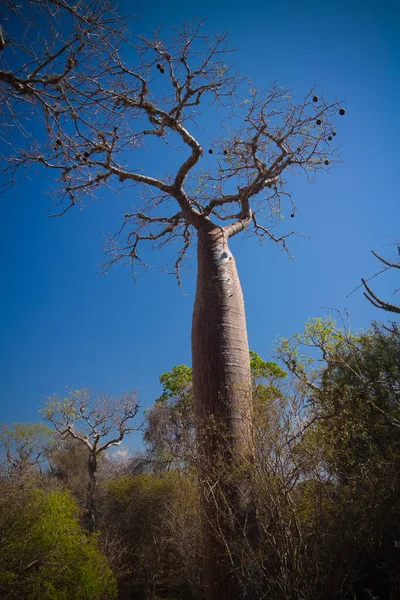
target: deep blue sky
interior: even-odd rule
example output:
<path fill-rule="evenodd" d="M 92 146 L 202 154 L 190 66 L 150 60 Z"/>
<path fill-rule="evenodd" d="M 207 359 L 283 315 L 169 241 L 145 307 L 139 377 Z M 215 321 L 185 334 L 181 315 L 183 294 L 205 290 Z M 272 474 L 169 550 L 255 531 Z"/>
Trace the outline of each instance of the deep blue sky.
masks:
<path fill-rule="evenodd" d="M 370 277 L 380 266 L 370 253 L 371 248 L 390 258 L 395 256 L 395 241 L 400 238 L 400 206 L 397 187 L 399 166 L 399 10 L 396 2 L 266 2 L 245 3 L 207 0 L 196 4 L 173 1 L 144 3 L 135 12 L 142 17 L 136 31 L 147 34 L 161 24 L 166 28 L 197 16 L 209 18 L 207 27 L 230 30 L 237 51 L 233 58 L 237 70 L 251 76 L 263 88 L 275 80 L 302 96 L 315 84 L 327 98 L 345 99 L 347 114 L 338 124 L 343 162 L 320 176 L 315 184 L 309 186 L 299 175 L 290 188 L 299 211 L 293 224 L 297 230 L 311 239 L 295 238 L 290 246 L 296 260 L 291 261 L 272 243 L 258 244 L 253 238 L 237 237 L 232 241 L 245 296 L 250 347 L 268 358 L 278 335 L 287 336 L 301 330 L 309 317 L 326 316 L 328 307 L 348 311 L 354 328 L 366 328 L 372 319 L 386 318 L 365 300 L 360 290 L 346 297 L 359 284 L 361 276 Z M 99 276 L 104 233 L 116 231 L 127 206 L 134 205 L 134 196 L 124 200 L 110 194 L 81 211 L 75 209 L 59 219 L 49 219 L 46 210 L 49 202 L 43 192 L 51 183 L 33 178 L 1 196 L 0 249 L 1 259 L 0 338 L 0 421 L 35 421 L 39 404 L 52 393 L 64 393 L 67 387 L 86 387 L 114 394 L 138 388 L 142 405 L 148 408 L 160 392 L 157 376 L 180 363 L 190 364 L 190 331 L 194 292 L 194 270 L 184 276 L 183 286 L 188 295 L 183 295 L 172 278 L 155 269 L 142 274 L 134 284 L 127 269 L 118 266 L 106 276 Z M 392 274 L 374 279 L 374 289 L 389 300 L 396 301 L 391 292 L 400 285 Z M 135 10 L 127 0 L 122 1 L 123 12 Z M 146 165 L 151 173 L 153 157 L 149 154 Z"/>

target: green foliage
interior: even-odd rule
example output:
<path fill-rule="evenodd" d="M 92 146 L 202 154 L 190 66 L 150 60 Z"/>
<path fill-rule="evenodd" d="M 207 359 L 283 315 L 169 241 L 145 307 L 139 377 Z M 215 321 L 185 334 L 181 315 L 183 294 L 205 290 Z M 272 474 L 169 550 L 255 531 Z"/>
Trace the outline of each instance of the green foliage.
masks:
<path fill-rule="evenodd" d="M 273 405 L 276 400 L 282 397 L 279 387 L 280 382 L 287 377 L 287 373 L 274 362 L 266 362 L 255 352 L 250 350 L 250 364 L 253 383 L 253 394 L 254 424 L 256 429 L 265 428 L 268 421 L 271 426 L 273 418 L 277 417 L 276 411 Z"/>
<path fill-rule="evenodd" d="M 7 487 L 3 484 L 0 517 L 3 536 L 0 559 L 1 564 L 0 597 L 9 599 L 44 600 L 110 600 L 116 597 L 116 583 L 104 557 L 99 552 L 96 538 L 87 536 L 78 522 L 78 511 L 75 503 L 68 492 L 48 491 Z"/>
<path fill-rule="evenodd" d="M 397 542 L 400 538 L 400 473 L 398 469 L 400 458 L 400 335 L 374 324 L 369 331 L 354 334 L 336 326 L 332 319 L 312 319 L 303 332 L 279 343 L 278 354 L 288 368 L 285 372 L 276 363 L 263 361 L 256 352 L 250 352 L 253 392 L 255 459 L 245 465 L 256 507 L 259 542 L 255 552 L 239 538 L 230 540 L 228 551 L 242 558 L 236 566 L 244 579 L 255 576 L 262 580 L 262 596 L 274 600 L 365 600 L 373 596 L 385 600 L 400 597 Z M 148 472 L 133 476 L 128 469 L 117 477 L 104 471 L 99 480 L 100 515 L 98 536 L 87 536 L 79 526 L 76 506 L 67 492 L 32 490 L 30 477 L 0 481 L 0 530 L 3 538 L 0 554 L 0 597 L 6 600 L 107 600 L 115 597 L 115 581 L 107 564 L 111 565 L 117 576 L 122 598 L 145 600 L 160 598 L 195 600 L 203 597 L 201 529 L 201 507 L 197 477 L 192 467 L 196 458 L 191 368 L 181 364 L 161 376 L 162 394 L 149 412 L 145 437 L 150 449 L 146 455 Z M 54 473 L 79 497 L 86 495 L 86 480 L 81 476 L 86 464 L 86 449 L 70 438 L 49 454 Z M 13 434 L 17 440 L 34 440 L 38 429 L 28 426 L 3 428 L 3 435 Z M 109 559 L 107 563 L 97 548 L 98 541 Z"/>
<path fill-rule="evenodd" d="M 174 467 L 188 468 L 194 457 L 195 451 L 194 416 L 194 409 L 192 395 L 192 369 L 184 365 L 180 365 L 165 373 L 160 376 L 160 382 L 163 388 L 163 393 L 156 401 L 151 410 L 147 412 L 147 426 L 145 431 L 144 438 L 148 445 L 149 451 L 163 468 L 170 468 Z"/>
<path fill-rule="evenodd" d="M 192 369 L 184 365 L 174 366 L 172 370 L 161 375 L 159 379 L 163 389 L 163 393 L 158 400 L 160 402 L 166 402 L 171 399 L 179 397 L 181 398 L 186 398 L 190 394 L 192 382 Z"/>
<path fill-rule="evenodd" d="M 315 318 L 311 319 L 307 322 L 303 333 L 297 334 L 288 339 L 280 338 L 277 345 L 276 352 L 277 356 L 281 359 L 293 374 L 301 376 L 303 379 L 307 378 L 308 383 L 317 381 L 322 371 L 326 366 L 326 361 L 335 355 L 340 349 L 346 347 L 350 339 L 355 340 L 356 337 L 345 330 L 337 327 L 335 322 L 332 318 L 328 317 L 324 319 L 320 318 Z"/>
<path fill-rule="evenodd" d="M 308 398 L 309 418 L 315 422 L 307 431 L 301 447 L 302 456 L 315 454 L 311 449 L 318 447 L 318 460 L 324 458 L 325 466 L 347 481 L 353 471 L 361 467 L 370 469 L 383 454 L 388 458 L 397 446 L 397 432 L 400 425 L 400 393 L 398 383 L 400 379 L 400 336 L 395 332 L 390 332 L 375 324 L 369 331 L 355 334 L 337 327 L 332 319 L 311 319 L 306 325 L 304 332 L 279 342 L 278 353 L 289 369 L 298 389 Z"/>
<path fill-rule="evenodd" d="M 396 544 L 400 535 L 398 499 L 400 492 L 399 462 L 400 446 L 398 435 L 400 424 L 400 335 L 375 324 L 368 331 L 355 334 L 337 327 L 331 319 L 312 319 L 303 333 L 281 341 L 278 352 L 290 371 L 295 398 L 303 397 L 303 407 L 300 413 L 304 426 L 290 446 L 294 465 L 291 470 L 301 482 L 293 485 L 292 499 L 299 536 L 296 551 L 297 556 L 307 556 L 307 564 L 328 565 L 325 573 L 311 571 L 302 578 L 312 582 L 305 597 L 312 598 L 337 598 L 339 589 L 341 598 L 363 600 L 368 597 L 397 598 L 400 593 L 400 582 Z M 303 540 L 313 538 L 313 549 L 303 546 Z M 335 563 L 335 573 L 328 567 Z"/>
<path fill-rule="evenodd" d="M 400 335 L 386 331 L 374 324 L 372 329 L 349 340 L 346 347 L 340 346 L 330 358 L 322 375 L 320 388 L 314 399 L 317 415 L 321 418 L 318 427 L 323 438 L 329 464 L 347 480 L 352 475 L 354 470 L 377 468 L 379 464 L 385 466 L 393 460 L 396 454 L 400 459 L 400 443 L 398 439 L 398 429 L 400 425 Z"/>
<path fill-rule="evenodd" d="M 163 392 L 147 415 L 147 426 L 145 431 L 144 438 L 148 445 L 149 451 L 156 459 L 160 468 L 179 468 L 185 470 L 190 469 L 194 463 L 196 455 L 194 409 L 192 391 L 192 369 L 184 365 L 179 365 L 159 377 Z M 250 351 L 250 363 L 253 382 L 253 401 L 259 411 L 265 411 L 268 403 L 280 395 L 276 384 L 286 377 L 286 373 L 274 362 L 265 362 L 255 351 Z"/>
<path fill-rule="evenodd" d="M 191 392 L 192 378 L 192 369 L 184 365 L 174 366 L 172 370 L 161 375 L 159 379 L 163 389 L 163 392 L 158 401 L 165 402 L 174 398 L 180 397 L 180 399 L 187 398 Z M 255 380 L 272 378 L 285 378 L 287 374 L 275 362 L 265 362 L 255 351 L 250 351 L 250 364 L 252 376 Z"/>
<path fill-rule="evenodd" d="M 23 423 L 15 423 L 10 426 L 6 425 L 2 425 L 0 435 L 10 437 L 16 440 L 21 440 L 28 441 L 32 444 L 35 443 L 39 444 L 45 441 L 51 442 L 52 438 L 52 431 L 48 426 L 43 423 L 32 423 L 27 422 Z"/>
<path fill-rule="evenodd" d="M 178 480 L 177 474 L 173 472 L 168 472 L 161 475 L 156 476 L 149 474 L 142 474 L 133 476 L 123 475 L 113 479 L 108 484 L 108 489 L 110 494 L 118 503 L 123 504 L 143 502 L 144 505 L 155 506 L 156 511 L 160 508 L 159 504 L 165 504 L 174 490 Z"/>
<path fill-rule="evenodd" d="M 279 379 L 287 377 L 287 373 L 283 370 L 274 362 L 267 362 L 262 359 L 256 352 L 250 350 L 250 364 L 252 376 L 255 380 L 262 379 L 267 379 L 271 377 Z"/>
<path fill-rule="evenodd" d="M 43 423 L 28 423 L 15 423 L 11 425 L 2 425 L 0 428 L 0 446 L 2 450 L 2 457 L 3 469 L 10 475 L 17 474 L 22 475 L 32 470 L 32 467 L 36 467 L 45 459 L 45 455 L 50 449 L 54 440 L 54 435 L 51 429 Z"/>

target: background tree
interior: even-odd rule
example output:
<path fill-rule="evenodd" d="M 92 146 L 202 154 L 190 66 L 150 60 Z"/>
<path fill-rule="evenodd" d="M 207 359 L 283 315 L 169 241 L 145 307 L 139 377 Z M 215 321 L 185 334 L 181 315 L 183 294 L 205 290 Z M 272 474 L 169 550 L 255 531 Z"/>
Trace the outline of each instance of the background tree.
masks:
<path fill-rule="evenodd" d="M 88 528 L 93 531 L 96 526 L 97 507 L 96 502 L 98 462 L 98 456 L 111 447 L 120 445 L 123 439 L 131 432 L 138 429 L 132 422 L 138 411 L 138 406 L 136 393 L 128 393 L 119 398 L 109 396 L 101 394 L 94 396 L 86 390 L 72 390 L 67 398 L 60 398 L 56 395 L 50 398 L 42 411 L 44 418 L 54 425 L 57 432 L 64 437 L 71 437 L 86 447 L 88 453 L 87 466 L 89 478 L 86 503 Z"/>
<path fill-rule="evenodd" d="M 161 375 L 159 379 L 164 391 L 146 415 L 146 425 L 144 433 L 144 440 L 148 448 L 150 459 L 155 461 L 157 469 L 163 469 L 178 468 L 186 470 L 195 465 L 196 456 L 195 439 L 195 426 L 192 384 L 192 369 L 184 365 L 174 366 L 171 371 Z"/>
<path fill-rule="evenodd" d="M 196 465 L 195 411 L 192 382 L 192 369 L 184 365 L 179 365 L 159 377 L 163 392 L 146 415 L 146 426 L 144 432 L 144 440 L 148 447 L 148 453 L 151 462 L 155 460 L 155 469 L 176 469 L 189 470 Z M 277 379 L 285 378 L 285 373 L 275 362 L 266 362 L 254 351 L 249 352 L 252 383 L 252 395 L 253 407 L 257 414 L 255 422 L 255 427 L 259 435 L 266 424 L 258 419 L 260 411 L 267 416 L 266 404 L 267 399 L 279 393 L 274 383 Z"/>
<path fill-rule="evenodd" d="M 370 330 L 359 333 L 337 327 L 332 319 L 311 319 L 307 324 L 303 334 L 298 334 L 289 339 L 281 340 L 277 353 L 294 376 L 299 384 L 309 391 L 309 407 L 322 403 L 322 398 L 327 409 L 325 415 L 316 413 L 314 419 L 323 421 L 329 417 L 341 417 L 340 408 L 341 402 L 351 402 L 356 403 L 349 413 L 355 421 L 365 424 L 367 418 L 363 414 L 374 415 L 392 430 L 400 426 L 398 412 L 400 404 L 398 381 L 398 368 L 400 355 L 399 336 L 396 331 L 387 331 L 383 326 L 373 323 Z"/>
<path fill-rule="evenodd" d="M 338 345 L 327 355 L 327 364 L 323 371 L 319 390 L 312 397 L 314 409 L 322 439 L 321 444 L 328 449 L 326 459 L 329 463 L 329 468 L 346 481 L 361 471 L 378 469 L 376 462 L 387 461 L 390 466 L 398 449 L 398 436 L 400 425 L 400 394 L 399 385 L 400 369 L 400 336 L 395 332 L 386 332 L 382 326 L 374 324 L 371 330 L 360 334 L 348 335 L 346 346 Z M 329 458 L 329 451 L 333 454 L 332 462 Z"/>
<path fill-rule="evenodd" d="M 54 440 L 54 436 L 52 431 L 49 427 L 42 423 L 16 423 L 10 426 L 2 425 L 0 429 L 0 446 L 4 453 L 3 467 L 8 476 L 15 476 L 19 478 L 29 473 L 34 472 L 35 468 L 41 469 L 41 464 L 46 460 L 46 456 L 50 449 Z"/>
<path fill-rule="evenodd" d="M 89 451 L 86 445 L 75 439 L 71 436 L 62 436 L 54 432 L 57 437 L 53 446 L 47 454 L 50 474 L 67 489 L 71 492 L 81 508 L 84 509 L 87 504 L 87 494 L 89 485 L 88 458 Z M 100 472 L 101 461 L 98 469 Z"/>
<path fill-rule="evenodd" d="M 245 469 L 236 466 L 253 460 L 251 381 L 244 304 L 234 259 L 229 249 L 228 238 L 248 228 L 285 246 L 290 231 L 276 236 L 273 227 L 284 213 L 295 215 L 296 210 L 287 187 L 287 178 L 294 172 L 304 172 L 309 179 L 336 161 L 332 117 L 345 112 L 337 102 L 328 102 L 313 90 L 298 104 L 287 90 L 275 85 L 265 92 L 235 74 L 227 61 L 232 51 L 228 34 L 202 34 L 202 21 L 183 25 L 168 44 L 156 34 L 153 39 L 140 38 L 137 45 L 124 48 L 123 19 L 116 22 L 108 4 L 80 4 L 78 8 L 49 0 L 44 6 L 45 16 L 68 17 L 64 28 L 45 21 L 51 35 L 37 35 L 33 23 L 9 4 L 9 16 L 18 20 L 28 35 L 8 41 L 0 55 L 2 92 L 5 97 L 5 121 L 22 119 L 17 106 L 30 107 L 32 115 L 43 114 L 46 129 L 40 144 L 28 144 L 11 158 L 11 181 L 18 171 L 35 164 L 58 176 L 56 190 L 64 212 L 103 185 L 121 182 L 140 184 L 142 198 L 126 216 L 117 235 L 109 239 L 110 265 L 120 260 L 140 264 L 142 243 L 160 247 L 170 241 L 182 242 L 173 268 L 179 279 L 179 268 L 193 240 L 197 241 L 198 278 L 192 329 L 193 385 L 196 410 L 197 438 L 205 527 L 206 593 L 210 599 L 237 596 L 237 585 L 228 574 L 226 542 L 240 530 L 244 531 L 254 512 Z M 203 147 L 191 131 L 193 122 L 199 123 L 198 105 L 220 104 L 226 113 L 219 132 Z M 143 173 L 131 159 L 131 150 L 139 151 L 149 143 L 157 157 L 160 150 L 168 153 L 176 145 L 174 172 L 164 175 L 156 166 L 151 174 Z M 216 513 L 226 513 L 223 537 L 214 535 Z M 19 50 L 8 65 L 7 50 L 14 47 Z M 43 10 L 36 2 L 29 3 L 32 10 Z M 206 163 L 204 150 L 214 158 Z"/>
<path fill-rule="evenodd" d="M 396 546 L 399 533 L 398 495 L 400 482 L 398 477 L 399 443 L 398 435 L 400 398 L 399 381 L 400 350 L 398 333 L 375 324 L 368 332 L 355 333 L 337 328 L 331 319 L 315 319 L 308 323 L 304 333 L 282 342 L 279 353 L 307 398 L 304 407 L 307 419 L 302 434 L 293 450 L 296 463 L 301 469 L 303 478 L 309 479 L 307 506 L 311 498 L 315 507 L 313 513 L 323 500 L 323 524 L 324 539 L 316 542 L 320 558 L 314 557 L 315 562 L 333 560 L 336 566 L 338 579 L 332 589 L 340 587 L 345 598 L 364 598 L 374 596 L 390 598 L 398 596 L 400 583 L 398 575 Z M 320 573 L 313 584 L 315 590 L 323 583 Z M 329 597 L 329 593 L 320 588 L 320 597 Z M 328 521 L 335 527 L 329 534 Z"/>

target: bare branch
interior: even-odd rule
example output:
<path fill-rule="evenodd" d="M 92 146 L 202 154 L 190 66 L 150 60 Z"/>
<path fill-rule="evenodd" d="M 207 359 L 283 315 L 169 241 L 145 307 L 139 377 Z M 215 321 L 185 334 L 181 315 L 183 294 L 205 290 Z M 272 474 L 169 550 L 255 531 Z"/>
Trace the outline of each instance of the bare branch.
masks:
<path fill-rule="evenodd" d="M 365 289 L 364 296 L 377 308 L 393 313 L 400 314 L 400 306 L 384 301 L 377 296 L 375 294 L 368 285 L 366 280 L 362 278 L 362 285 Z M 378 255 L 375 251 L 371 251 L 373 255 L 377 258 L 385 265 L 384 269 L 369 279 L 371 279 L 374 277 L 391 268 L 400 269 L 400 263 L 391 262 Z M 399 255 L 400 253 L 400 247 L 398 247 Z"/>
<path fill-rule="evenodd" d="M 108 265 L 127 259 L 145 265 L 138 253 L 142 242 L 159 243 L 180 239 L 174 271 L 177 276 L 194 230 L 208 230 L 223 225 L 228 237 L 248 228 L 258 235 L 285 245 L 285 239 L 294 233 L 271 234 L 271 228 L 281 223 L 281 217 L 288 209 L 293 218 L 297 210 L 287 190 L 287 176 L 301 171 L 310 179 L 337 161 L 336 134 L 332 120 L 335 115 L 344 112 L 338 102 L 329 103 L 312 90 L 301 103 L 294 102 L 290 92 L 275 84 L 267 91 L 257 90 L 254 85 L 236 74 L 229 63 L 233 50 L 227 33 L 203 33 L 204 22 L 184 23 L 167 44 L 158 31 L 153 38 L 140 37 L 132 45 L 126 33 L 126 20 L 117 16 L 109 0 L 92 3 L 88 0 L 73 7 L 63 0 L 47 0 L 42 3 L 31 0 L 29 15 L 24 15 L 8 1 L 9 18 L 17 21 L 25 33 L 20 40 L 11 39 L 10 46 L 16 51 L 13 60 L 7 63 L 7 43 L 0 55 L 0 119 L 4 125 L 9 182 L 12 186 L 19 171 L 27 171 L 32 166 L 54 173 L 56 179 L 57 215 L 62 215 L 88 196 L 95 196 L 104 185 L 121 193 L 125 184 L 136 184 L 144 203 L 135 198 L 135 206 L 117 234 L 109 238 L 112 258 Z M 197 106 L 218 103 L 224 112 L 222 122 L 206 152 L 191 130 L 202 120 Z M 155 152 L 174 152 L 176 161 L 173 172 L 162 174 L 162 162 L 155 163 L 151 174 L 140 167 L 140 155 L 150 139 Z M 40 143 L 29 136 L 30 120 L 40 118 L 44 127 Z M 35 24 L 33 16 L 37 12 L 45 16 L 43 27 Z M 171 202 L 176 202 L 180 217 L 176 219 L 170 209 Z M 132 151 L 139 157 L 132 167 Z M 64 19 L 66 25 L 60 29 L 58 23 Z"/>
<path fill-rule="evenodd" d="M 400 264 L 398 263 L 391 262 L 385 259 L 372 250 L 372 254 L 376 257 L 384 264 L 389 267 L 393 268 L 400 269 Z M 400 255 L 400 250 L 399 253 Z"/>
<path fill-rule="evenodd" d="M 138 428 L 129 422 L 137 415 L 138 406 L 136 393 L 124 394 L 120 399 L 100 394 L 94 396 L 86 390 L 72 390 L 68 397 L 62 399 L 55 395 L 49 399 L 41 412 L 46 420 L 53 424 L 54 428 L 63 436 L 70 436 L 84 444 L 92 452 L 98 454 L 117 442 L 121 442 L 124 436 Z M 99 439 L 104 439 L 104 443 L 98 447 Z"/>
<path fill-rule="evenodd" d="M 376 307 L 384 310 L 390 312 L 400 314 L 400 306 L 389 303 L 382 300 L 374 294 L 364 279 L 361 280 L 367 292 L 364 292 L 364 296 Z"/>

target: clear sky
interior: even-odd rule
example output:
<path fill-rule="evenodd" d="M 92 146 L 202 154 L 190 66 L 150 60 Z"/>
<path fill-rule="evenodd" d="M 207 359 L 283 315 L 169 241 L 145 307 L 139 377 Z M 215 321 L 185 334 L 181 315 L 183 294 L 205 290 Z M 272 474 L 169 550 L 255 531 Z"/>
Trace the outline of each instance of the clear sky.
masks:
<path fill-rule="evenodd" d="M 328 315 L 330 309 L 348 310 L 353 328 L 366 328 L 372 319 L 386 319 L 386 315 L 371 307 L 360 290 L 347 297 L 360 282 L 360 278 L 372 276 L 380 268 L 370 249 L 394 259 L 400 234 L 400 206 L 397 188 L 399 165 L 399 7 L 397 2 L 346 1 L 328 2 L 269 1 L 246 3 L 223 0 L 192 3 L 152 1 L 133 8 L 129 0 L 122 0 L 122 12 L 135 12 L 141 18 L 136 31 L 148 34 L 162 23 L 165 29 L 197 16 L 209 18 L 206 27 L 229 30 L 238 52 L 232 57 L 237 70 L 252 77 L 263 88 L 274 80 L 303 97 L 315 84 L 327 98 L 345 100 L 347 114 L 337 123 L 343 161 L 310 185 L 299 176 L 290 185 L 299 212 L 290 224 L 303 236 L 292 240 L 293 262 L 271 241 L 260 246 L 255 239 L 244 235 L 233 238 L 231 246 L 236 258 L 245 296 L 250 347 L 266 358 L 270 356 L 275 338 L 301 331 L 308 318 Z M 58 219 L 48 219 L 46 190 L 51 189 L 51 182 L 32 177 L 0 197 L 1 294 L 0 299 L 0 422 L 37 421 L 39 405 L 48 395 L 83 386 L 112 394 L 137 388 L 143 408 L 149 407 L 160 392 L 158 376 L 178 363 L 190 364 L 190 328 L 194 297 L 195 269 L 183 275 L 183 295 L 173 278 L 154 267 L 133 281 L 127 268 L 117 267 L 104 277 L 99 275 L 105 233 L 116 231 L 127 208 L 135 204 L 135 195 L 119 198 L 108 193 L 82 211 L 75 209 Z M 400 285 L 392 273 L 373 279 L 374 289 L 389 301 L 396 301 L 393 290 Z M 145 167 L 156 175 L 163 159 L 148 154 Z M 216 121 L 218 114 L 210 119 L 210 141 Z"/>

